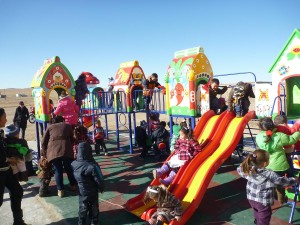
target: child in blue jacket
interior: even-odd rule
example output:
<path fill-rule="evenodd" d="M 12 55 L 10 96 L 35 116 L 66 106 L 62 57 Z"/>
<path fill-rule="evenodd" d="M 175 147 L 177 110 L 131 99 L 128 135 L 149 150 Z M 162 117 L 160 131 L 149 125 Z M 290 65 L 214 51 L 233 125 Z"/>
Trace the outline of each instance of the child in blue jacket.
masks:
<path fill-rule="evenodd" d="M 81 142 L 78 146 L 78 151 L 76 160 L 72 162 L 72 166 L 74 171 L 74 176 L 78 184 L 79 192 L 79 225 L 85 225 L 88 214 L 93 224 L 99 224 L 99 207 L 98 192 L 103 193 L 104 189 L 104 179 L 101 170 L 99 166 L 94 159 L 92 155 L 92 149 L 90 145 L 85 142 Z"/>

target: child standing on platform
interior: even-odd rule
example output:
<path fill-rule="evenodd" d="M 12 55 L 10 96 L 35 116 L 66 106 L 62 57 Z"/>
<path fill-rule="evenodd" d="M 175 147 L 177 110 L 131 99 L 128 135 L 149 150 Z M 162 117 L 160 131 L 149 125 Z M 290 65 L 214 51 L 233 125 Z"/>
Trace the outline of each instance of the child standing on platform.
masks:
<path fill-rule="evenodd" d="M 289 168 L 289 165 L 287 161 L 283 147 L 284 146 L 290 145 L 295 143 L 299 140 L 300 136 L 300 132 L 296 132 L 291 135 L 287 135 L 283 133 L 279 132 L 275 132 L 275 126 L 271 118 L 267 117 L 260 119 L 259 126 L 261 131 L 257 134 L 256 139 L 257 146 L 261 149 L 269 152 L 270 156 L 270 162 L 267 168 L 274 171 L 280 176 L 284 176 L 287 172 Z M 285 194 L 285 188 L 280 185 L 276 185 L 276 189 L 278 201 L 283 205 L 288 200 Z"/>
<path fill-rule="evenodd" d="M 74 176 L 78 184 L 79 192 L 79 218 L 78 225 L 85 225 L 88 215 L 93 225 L 99 224 L 99 207 L 98 192 L 103 193 L 104 189 L 104 179 L 101 170 L 99 166 L 94 159 L 92 155 L 92 149 L 90 145 L 85 142 L 81 142 L 78 146 L 78 150 L 77 159 L 72 162 L 72 167 L 74 172 Z"/>
<path fill-rule="evenodd" d="M 182 166 L 187 162 L 189 161 L 200 152 L 203 150 L 198 142 L 199 141 L 194 140 L 192 130 L 186 127 L 182 127 L 180 131 L 180 136 L 175 145 L 174 150 L 175 148 L 174 153 L 170 160 L 165 163 L 161 168 L 154 170 L 153 171 L 153 175 L 155 179 L 159 178 L 160 183 L 161 183 L 166 186 L 169 186 L 175 177 L 177 173 L 181 166 Z M 160 178 L 162 176 L 170 171 L 169 176 L 164 179 Z"/>
<path fill-rule="evenodd" d="M 182 207 L 181 201 L 177 198 L 164 187 L 162 186 L 149 186 L 144 197 L 144 202 L 146 203 L 151 200 L 155 201 L 157 206 L 156 212 L 151 216 L 150 220 L 144 223 L 144 225 L 163 225 L 164 223 L 169 224 L 171 220 L 175 220 L 179 221 L 182 215 L 183 208 Z"/>
<path fill-rule="evenodd" d="M 269 225 L 270 223 L 272 212 L 271 206 L 273 205 L 274 201 L 274 195 L 273 190 L 276 185 L 287 186 L 295 184 L 296 182 L 295 178 L 287 178 L 283 176 L 280 176 L 276 173 L 266 168 L 269 164 L 269 154 L 267 151 L 258 149 L 251 154 L 249 154 L 237 170 L 240 176 L 248 180 L 246 188 L 247 190 L 247 198 L 254 212 L 254 217 L 257 225 Z"/>
<path fill-rule="evenodd" d="M 95 129 L 94 130 L 94 139 L 95 147 L 95 151 L 97 155 L 100 154 L 100 145 L 105 153 L 105 156 L 109 155 L 106 147 L 104 137 L 105 139 L 105 133 L 103 127 L 101 126 L 101 122 L 98 118 Z"/>

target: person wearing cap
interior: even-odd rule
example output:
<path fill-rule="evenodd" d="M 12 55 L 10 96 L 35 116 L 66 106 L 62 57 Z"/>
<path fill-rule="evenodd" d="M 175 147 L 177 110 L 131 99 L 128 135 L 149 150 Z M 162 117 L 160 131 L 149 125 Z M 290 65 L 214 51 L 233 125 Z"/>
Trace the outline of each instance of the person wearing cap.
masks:
<path fill-rule="evenodd" d="M 20 100 L 19 105 L 16 109 L 15 114 L 13 120 L 14 125 L 20 129 L 21 134 L 21 138 L 24 139 L 25 139 L 25 133 L 27 126 L 27 121 L 29 118 L 29 112 L 23 101 L 21 101 Z"/>
<path fill-rule="evenodd" d="M 135 129 L 135 139 L 139 148 L 140 149 L 142 150 L 140 156 L 139 155 L 139 160 L 144 160 L 148 153 L 147 141 L 148 137 L 146 132 L 147 126 L 147 124 L 145 120 L 143 120 L 140 122 L 140 126 L 137 126 Z"/>
<path fill-rule="evenodd" d="M 59 102 L 57 107 L 53 113 L 54 115 L 63 117 L 65 121 L 65 123 L 70 125 L 74 128 L 78 123 L 78 119 L 79 107 L 74 103 L 76 102 L 72 101 L 65 91 L 62 91 L 60 96 L 59 98 Z"/>
<path fill-rule="evenodd" d="M 10 165 L 13 165 L 17 163 L 17 159 L 13 157 L 8 157 L 6 145 L 4 138 L 4 132 L 5 131 L 1 130 L 0 141 L 0 207 L 2 206 L 3 202 L 4 193 L 4 189 L 7 188 L 10 194 L 11 210 L 12 210 L 13 220 L 14 220 L 13 225 L 27 225 L 23 219 L 23 212 L 21 206 L 22 199 L 23 195 L 23 191 L 22 187 L 16 178 L 13 174 L 12 170 Z M 7 122 L 5 110 L 2 108 L 0 108 L 0 127 L 5 127 L 6 122 Z"/>
<path fill-rule="evenodd" d="M 24 139 L 19 139 L 19 128 L 13 125 L 14 124 L 10 124 L 5 127 L 5 133 L 6 139 L 5 139 L 7 146 L 7 152 L 9 157 L 14 157 L 18 159 L 17 163 L 15 165 L 11 165 L 12 171 L 13 169 L 13 174 L 16 176 L 19 181 L 28 181 L 28 177 L 26 167 L 24 156 L 29 152 L 28 144 L 26 140 Z"/>

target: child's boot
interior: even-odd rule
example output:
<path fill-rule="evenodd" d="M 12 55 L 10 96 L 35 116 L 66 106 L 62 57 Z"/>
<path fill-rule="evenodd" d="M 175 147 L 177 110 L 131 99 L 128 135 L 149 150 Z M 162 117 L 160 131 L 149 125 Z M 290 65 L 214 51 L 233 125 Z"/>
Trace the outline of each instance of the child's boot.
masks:
<path fill-rule="evenodd" d="M 159 179 L 160 183 L 161 183 L 165 186 L 167 187 L 171 184 L 174 179 L 176 175 L 177 174 L 173 171 L 171 171 L 168 177 L 164 179 Z"/>
<path fill-rule="evenodd" d="M 169 170 L 169 168 L 167 164 L 164 164 L 161 168 L 154 170 L 153 171 L 153 175 L 154 179 L 159 178 L 164 174 L 168 172 Z"/>

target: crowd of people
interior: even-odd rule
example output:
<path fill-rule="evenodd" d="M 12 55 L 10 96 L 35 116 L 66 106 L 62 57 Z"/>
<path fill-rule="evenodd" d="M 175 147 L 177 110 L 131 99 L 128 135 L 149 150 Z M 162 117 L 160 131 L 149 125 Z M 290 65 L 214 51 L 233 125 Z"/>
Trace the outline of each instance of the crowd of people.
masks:
<path fill-rule="evenodd" d="M 104 177 L 98 164 L 93 157 L 91 145 L 95 144 L 95 154 L 99 155 L 101 149 L 107 157 L 108 152 L 105 142 L 106 134 L 99 118 L 93 131 L 93 141 L 88 135 L 88 129 L 78 122 L 81 103 L 88 91 L 87 87 L 81 82 L 85 79 L 80 75 L 76 82 L 81 89 L 73 102 L 66 91 L 61 91 L 57 107 L 52 110 L 54 117 L 43 135 L 41 146 L 41 157 L 39 161 L 37 174 L 40 181 L 39 197 L 49 196 L 49 185 L 54 175 L 58 197 L 63 198 L 65 194 L 65 187 L 62 174 L 66 173 L 69 181 L 68 189 L 79 192 L 79 224 L 85 224 L 88 217 L 94 225 L 99 223 L 98 192 L 104 192 L 105 188 Z M 241 177 L 247 179 L 247 197 L 253 210 L 256 224 L 269 224 L 272 213 L 271 207 L 274 202 L 273 188 L 275 188 L 276 197 L 280 204 L 286 203 L 285 186 L 292 185 L 298 182 L 293 173 L 292 154 L 295 149 L 300 150 L 300 120 L 291 127 L 287 125 L 287 117 L 278 114 L 274 119 L 267 117 L 259 120 L 260 131 L 256 137 L 258 149 L 248 155 L 237 170 Z M 135 140 L 141 152 L 138 160 L 144 161 L 152 148 L 156 157 L 164 156 L 164 160 L 171 154 L 170 158 L 159 168 L 152 171 L 154 179 L 158 179 L 161 185 L 157 186 L 149 186 L 146 191 L 144 201 L 154 200 L 157 206 L 156 211 L 145 224 L 161 224 L 168 223 L 173 219 L 180 220 L 182 213 L 182 203 L 166 189 L 171 184 L 180 168 L 191 161 L 198 154 L 203 150 L 201 144 L 194 138 L 192 129 L 186 119 L 178 124 L 172 121 L 172 137 L 166 127 L 167 123 L 159 119 L 159 114 L 151 110 L 151 94 L 144 96 L 145 106 L 153 112 L 148 114 L 149 125 L 144 119 L 135 129 Z M 5 127 L 0 136 L 0 207 L 3 202 L 4 187 L 8 189 L 10 193 L 11 207 L 14 219 L 14 225 L 25 225 L 21 205 L 23 190 L 19 182 L 28 180 L 27 170 L 33 169 L 26 163 L 30 150 L 25 139 L 25 134 L 29 112 L 22 100 L 14 113 L 13 124 L 6 125 L 6 114 L 4 109 L 0 107 L 0 127 Z M 217 115 L 225 111 L 234 111 L 237 117 L 244 116 L 249 110 L 250 103 L 249 98 L 255 98 L 251 84 L 240 82 L 232 87 L 226 102 L 222 95 L 228 90 L 228 86 L 220 86 L 219 79 L 212 79 L 209 83 L 210 107 Z M 143 82 L 147 90 L 159 86 L 157 74 L 152 74 L 147 82 Z"/>

